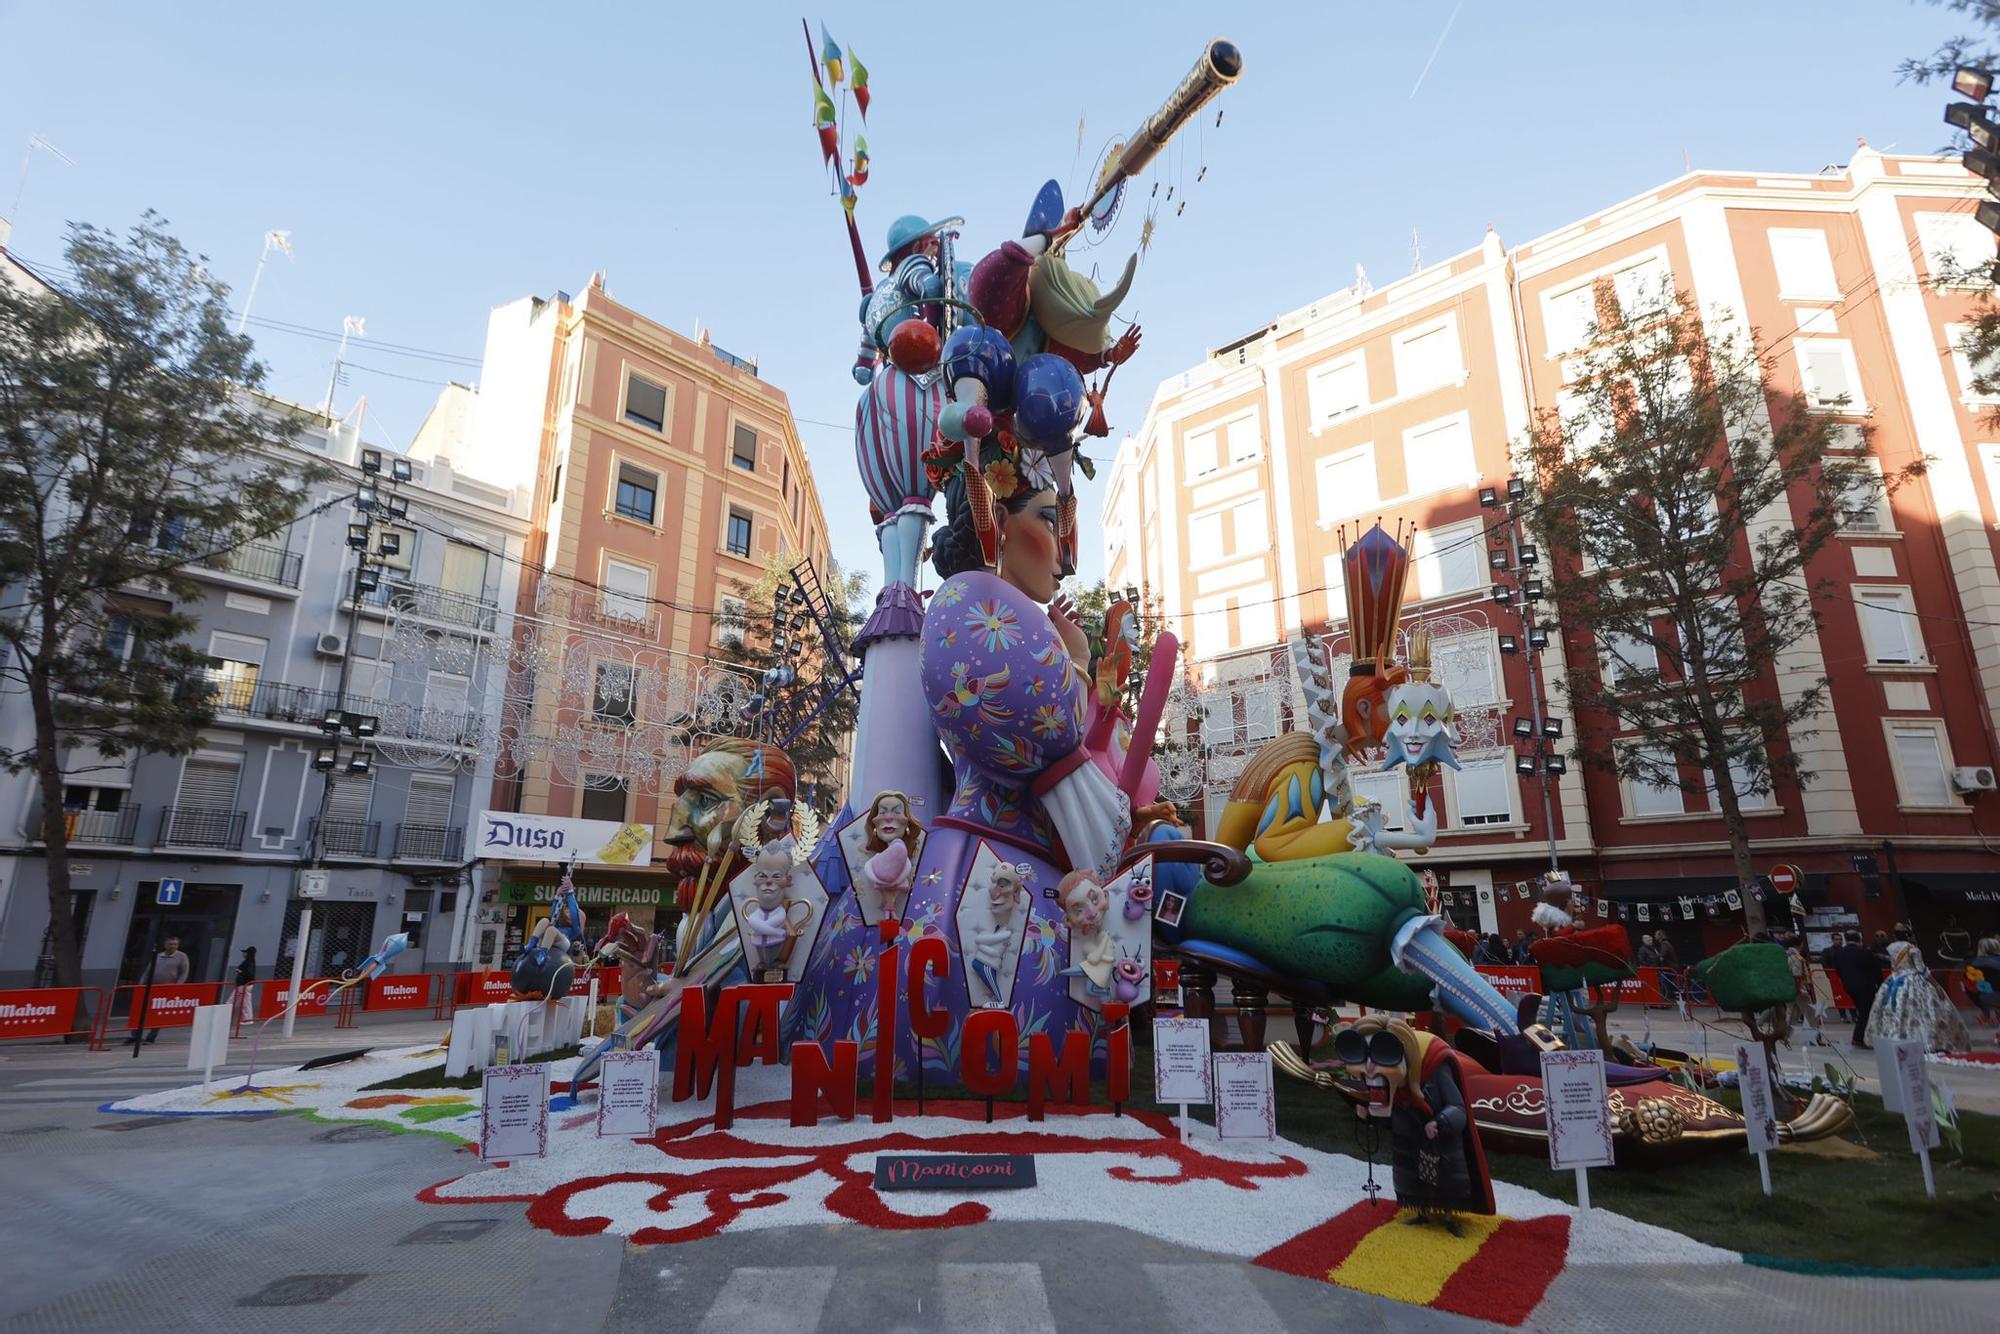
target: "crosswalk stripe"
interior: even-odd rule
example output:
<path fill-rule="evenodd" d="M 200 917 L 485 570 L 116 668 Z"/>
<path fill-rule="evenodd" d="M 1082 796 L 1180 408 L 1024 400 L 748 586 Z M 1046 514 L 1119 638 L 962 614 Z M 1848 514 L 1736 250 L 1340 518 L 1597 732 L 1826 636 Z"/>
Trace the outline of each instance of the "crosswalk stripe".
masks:
<path fill-rule="evenodd" d="M 815 1329 L 836 1276 L 836 1268 L 828 1267 L 749 1267 L 734 1269 L 700 1323 L 699 1334 L 798 1334 Z"/>
<path fill-rule="evenodd" d="M 986 1264 L 940 1264 L 939 1271 L 947 1334 L 1054 1334 L 1055 1327 L 1038 1263 L 990 1263 Z"/>
<path fill-rule="evenodd" d="M 1287 1328 L 1241 1266 L 1228 1264 L 1165 1265 L 1148 1263 L 1144 1267 L 1149 1282 L 1162 1297 L 1174 1334 L 1208 1334 L 1217 1329 L 1229 1329 L 1234 1334 L 1286 1334 Z"/>

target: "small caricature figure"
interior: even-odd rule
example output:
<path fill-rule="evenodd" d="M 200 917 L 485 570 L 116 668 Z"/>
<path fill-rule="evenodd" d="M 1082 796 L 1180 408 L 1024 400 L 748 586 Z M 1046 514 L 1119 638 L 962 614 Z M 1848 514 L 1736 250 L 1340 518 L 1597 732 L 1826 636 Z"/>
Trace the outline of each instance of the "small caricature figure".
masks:
<path fill-rule="evenodd" d="M 1086 871 L 1070 871 L 1058 885 L 1057 897 L 1069 926 L 1071 966 L 1060 975 L 1084 977 L 1087 991 L 1095 998 L 1110 997 L 1117 958 L 1117 944 L 1105 927 L 1105 917 L 1110 904 L 1109 892 Z"/>
<path fill-rule="evenodd" d="M 910 813 L 910 800 L 902 792 L 886 791 L 875 796 L 866 818 L 867 834 L 863 849 L 867 856 L 858 878 L 880 896 L 884 916 L 900 919 L 904 915 L 921 847 L 922 828 Z"/>
<path fill-rule="evenodd" d="M 1390 1128 L 1393 1178 L 1398 1204 L 1414 1210 L 1407 1223 L 1437 1223 L 1454 1237 L 1463 1235 L 1456 1216 L 1459 1212 L 1494 1213 L 1491 1182 L 1466 1103 L 1457 1053 L 1432 1034 L 1418 1032 L 1402 1021 L 1370 1015 L 1337 1030 L 1332 1037 L 1344 1092 L 1354 1100 L 1357 1118 Z"/>
<path fill-rule="evenodd" d="M 1003 991 L 1003 976 L 1009 954 L 1015 947 L 1018 931 L 1015 919 L 1016 910 L 1027 893 L 1024 883 L 1023 867 L 1003 862 L 992 867 L 987 888 L 990 925 L 974 928 L 968 934 L 973 948 L 969 961 L 970 972 L 984 994 L 975 1000 L 983 1008 L 1002 1008 L 1008 999 Z"/>
<path fill-rule="evenodd" d="M 793 934 L 788 916 L 788 898 L 793 885 L 793 860 L 783 847 L 775 845 L 763 849 L 753 864 L 755 903 L 743 910 L 744 947 L 752 976 L 766 981 L 781 980 L 785 964 L 785 946 Z"/>

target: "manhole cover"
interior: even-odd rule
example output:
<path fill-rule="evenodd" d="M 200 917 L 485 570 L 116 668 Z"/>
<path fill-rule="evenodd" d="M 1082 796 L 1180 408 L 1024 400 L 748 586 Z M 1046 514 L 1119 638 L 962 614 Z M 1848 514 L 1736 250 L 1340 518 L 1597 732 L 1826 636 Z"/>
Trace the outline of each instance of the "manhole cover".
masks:
<path fill-rule="evenodd" d="M 444 1219 L 421 1227 L 402 1238 L 397 1245 L 430 1244 L 452 1244 L 471 1240 L 488 1232 L 502 1220 L 496 1218 Z"/>
<path fill-rule="evenodd" d="M 360 1273 L 329 1273 L 325 1274 L 298 1274 L 275 1280 L 256 1293 L 239 1300 L 238 1306 L 263 1307 L 299 1306 L 325 1303 L 367 1276 Z"/>
<path fill-rule="evenodd" d="M 385 1127 L 366 1125 L 349 1125 L 328 1130 L 312 1136 L 315 1142 L 328 1143 L 349 1143 L 387 1138 L 398 1133 Z"/>
<path fill-rule="evenodd" d="M 98 1125 L 98 1129 L 116 1132 L 123 1132 L 176 1123 L 182 1118 L 159 1116 L 151 1117 L 121 1117 L 117 1123 Z"/>

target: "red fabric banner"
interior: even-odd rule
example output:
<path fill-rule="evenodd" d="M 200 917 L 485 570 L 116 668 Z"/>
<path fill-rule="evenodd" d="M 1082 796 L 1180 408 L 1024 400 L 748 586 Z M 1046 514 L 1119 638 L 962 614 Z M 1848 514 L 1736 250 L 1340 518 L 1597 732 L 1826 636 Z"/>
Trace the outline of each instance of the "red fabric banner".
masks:
<path fill-rule="evenodd" d="M 146 1028 L 167 1028 L 191 1026 L 195 1009 L 199 1006 L 218 1004 L 220 996 L 220 983 L 162 985 L 152 987 L 148 998 Z M 147 994 L 142 986 L 130 986 L 122 989 L 130 994 L 131 1003 L 126 1027 L 128 1031 L 139 1027 L 140 997 Z"/>
<path fill-rule="evenodd" d="M 59 1036 L 76 1030 L 76 1019 L 83 988 L 47 988 L 0 991 L 0 1039 L 52 1036 Z"/>
<path fill-rule="evenodd" d="M 329 995 L 337 979 L 305 979 L 301 985 L 301 997 L 297 1012 L 300 1017 L 318 1017 L 326 1014 Z M 259 1000 L 259 1018 L 269 1018 L 283 1013 L 290 1004 L 291 983 L 288 978 L 261 984 Z"/>
<path fill-rule="evenodd" d="M 374 978 L 367 984 L 364 1009 L 372 1011 L 428 1008 L 432 1003 L 431 997 L 433 983 L 430 975 L 415 974 L 403 976 L 386 976 Z"/>
<path fill-rule="evenodd" d="M 1476 969 L 1495 989 L 1508 996 L 1516 996 L 1530 992 L 1540 992 L 1542 987 L 1539 967 L 1529 965 L 1480 965 Z"/>

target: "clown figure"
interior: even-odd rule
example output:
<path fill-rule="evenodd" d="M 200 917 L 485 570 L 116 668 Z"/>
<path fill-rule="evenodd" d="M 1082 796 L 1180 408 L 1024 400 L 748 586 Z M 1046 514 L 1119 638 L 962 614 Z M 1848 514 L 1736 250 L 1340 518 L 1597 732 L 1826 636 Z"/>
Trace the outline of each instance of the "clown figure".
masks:
<path fill-rule="evenodd" d="M 1000 1008 L 1005 1006 L 1007 998 L 1003 990 L 1003 976 L 1008 958 L 1017 938 L 1016 909 L 1027 892 L 1023 882 L 1023 867 L 1003 862 L 992 868 L 987 886 L 989 918 L 987 926 L 973 928 L 968 934 L 972 949 L 968 959 L 969 972 L 976 983 L 974 1002 L 984 1008 Z"/>
<path fill-rule="evenodd" d="M 1466 1103 L 1457 1054 L 1447 1044 L 1400 1021 L 1371 1015 L 1335 1031 L 1332 1044 L 1341 1072 L 1341 1090 L 1354 1100 L 1357 1119 L 1388 1128 L 1392 1141 L 1393 1180 L 1398 1204 L 1412 1211 L 1405 1221 L 1412 1224 L 1436 1223 L 1456 1238 L 1462 1234 L 1456 1215 L 1460 1212 L 1494 1213 L 1491 1182 Z"/>
<path fill-rule="evenodd" d="M 1062 976 L 1082 976 L 1089 994 L 1100 999 L 1110 996 L 1113 971 L 1117 962 L 1116 942 L 1105 928 L 1105 919 L 1110 901 L 1109 892 L 1088 873 L 1073 870 L 1059 883 L 1057 896 L 1069 926 L 1071 966 L 1063 970 Z"/>

